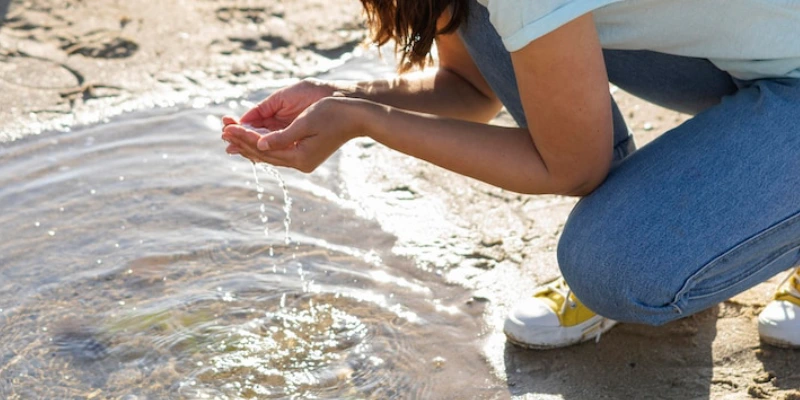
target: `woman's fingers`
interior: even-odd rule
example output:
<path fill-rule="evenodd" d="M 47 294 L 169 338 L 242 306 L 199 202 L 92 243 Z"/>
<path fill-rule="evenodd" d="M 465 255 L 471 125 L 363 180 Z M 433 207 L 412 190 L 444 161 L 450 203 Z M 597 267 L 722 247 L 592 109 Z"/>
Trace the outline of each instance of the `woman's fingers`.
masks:
<path fill-rule="evenodd" d="M 245 128 L 240 125 L 229 125 L 224 128 L 222 138 L 225 140 L 232 143 L 236 143 L 242 145 L 247 145 L 255 149 L 258 141 L 261 137 L 261 135 L 254 131 Z"/>
<path fill-rule="evenodd" d="M 259 104 L 248 111 L 241 117 L 241 124 L 250 124 L 252 125 L 258 122 L 270 119 L 274 117 L 276 113 L 280 110 L 282 106 L 279 93 L 275 93 L 259 103 Z"/>
<path fill-rule="evenodd" d="M 239 123 L 234 117 L 225 115 L 227 116 L 223 116 L 222 121 L 224 126 L 232 125 L 235 124 L 239 124 Z"/>
<path fill-rule="evenodd" d="M 241 154 L 241 149 L 238 145 L 234 144 L 229 144 L 226 149 L 226 153 L 233 155 L 236 155 Z"/>
<path fill-rule="evenodd" d="M 222 138 L 230 144 L 225 151 L 231 154 L 238 154 L 251 160 L 257 162 L 265 162 L 279 166 L 292 166 L 290 160 L 291 150 L 280 150 L 268 152 L 260 151 L 257 147 L 257 141 L 262 136 L 257 133 L 237 125 L 226 126 Z"/>
<path fill-rule="evenodd" d="M 296 142 L 303 140 L 309 137 L 308 132 L 306 132 L 296 124 L 294 124 L 283 130 L 272 132 L 261 137 L 257 142 L 257 148 L 262 151 L 286 149 L 293 147 Z"/>
<path fill-rule="evenodd" d="M 281 158 L 273 157 L 269 154 L 259 152 L 255 150 L 248 148 L 242 148 L 240 155 L 248 159 L 253 162 L 264 162 L 275 166 L 286 167 L 293 167 L 291 164 Z"/>

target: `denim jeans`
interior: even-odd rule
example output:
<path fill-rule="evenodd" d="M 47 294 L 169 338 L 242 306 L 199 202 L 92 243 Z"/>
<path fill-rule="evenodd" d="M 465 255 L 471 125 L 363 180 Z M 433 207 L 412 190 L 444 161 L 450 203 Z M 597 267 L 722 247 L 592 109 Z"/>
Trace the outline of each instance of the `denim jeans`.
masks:
<path fill-rule="evenodd" d="M 557 248 L 560 271 L 577 297 L 596 313 L 620 321 L 658 325 L 704 310 L 800 263 L 800 79 L 778 79 L 738 81 L 706 60 L 644 51 L 603 50 L 609 81 L 634 95 L 667 108 L 693 114 L 693 118 L 671 130 L 640 150 L 635 150 L 622 115 L 614 103 L 615 162 L 607 180 L 595 192 L 580 201 L 570 215 Z M 482 74 L 520 126 L 526 125 L 510 57 L 489 21 L 486 9 L 473 1 L 469 21 L 458 31 Z"/>

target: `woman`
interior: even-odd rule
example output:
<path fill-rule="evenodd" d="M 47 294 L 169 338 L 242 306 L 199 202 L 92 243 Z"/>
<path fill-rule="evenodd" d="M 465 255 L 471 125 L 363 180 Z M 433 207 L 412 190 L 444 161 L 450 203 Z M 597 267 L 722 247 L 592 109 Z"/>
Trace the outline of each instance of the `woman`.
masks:
<path fill-rule="evenodd" d="M 564 278 L 541 289 L 512 309 L 503 329 L 511 342 L 531 348 L 557 348 L 597 337 L 618 321 L 659 325 L 704 310 L 800 263 L 800 2 L 780 0 L 627 0 L 440 0 L 394 1 L 362 0 L 375 43 L 398 42 L 404 69 L 425 65 L 434 42 L 439 56 L 438 68 L 425 74 L 404 75 L 392 81 L 365 82 L 351 85 L 309 80 L 276 92 L 237 121 L 226 117 L 223 138 L 231 143 L 227 151 L 250 159 L 310 172 L 348 140 L 363 135 L 402 152 L 517 193 L 583 196 L 571 214 L 559 243 L 558 260 Z M 609 81 L 638 97 L 695 116 L 637 152 L 622 117 L 608 91 Z M 796 269 L 758 319 L 762 340 L 772 344 L 800 347 L 800 269 Z M 486 125 L 504 104 L 520 126 L 518 129 Z M 241 123 L 274 131 L 263 135 L 237 124 Z"/>

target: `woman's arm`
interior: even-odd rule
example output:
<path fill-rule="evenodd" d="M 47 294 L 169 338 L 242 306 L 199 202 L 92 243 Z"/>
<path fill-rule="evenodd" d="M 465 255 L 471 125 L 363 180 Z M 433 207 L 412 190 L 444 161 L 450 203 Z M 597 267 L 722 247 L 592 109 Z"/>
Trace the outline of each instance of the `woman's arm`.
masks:
<path fill-rule="evenodd" d="M 602 183 L 609 172 L 613 156 L 613 123 L 607 73 L 596 28 L 591 14 L 587 14 L 532 42 L 522 49 L 511 54 L 522 103 L 528 123 L 530 137 L 536 147 L 550 178 L 559 181 L 574 182 L 576 193 L 589 193 Z"/>
<path fill-rule="evenodd" d="M 241 123 L 276 130 L 286 128 L 306 109 L 322 99 L 336 94 L 368 100 L 395 107 L 458 119 L 480 122 L 487 122 L 496 116 L 502 105 L 483 78 L 458 35 L 454 33 L 438 36 L 436 40 L 439 62 L 436 68 L 416 73 L 407 74 L 394 79 L 369 81 L 357 83 L 308 79 L 277 91 L 246 113 L 239 119 L 227 116 L 223 118 L 223 124 L 228 125 Z M 450 17 L 446 12 L 437 23 L 440 28 L 445 27 Z"/>
<path fill-rule="evenodd" d="M 466 49 L 460 37 L 455 33 L 437 36 L 436 43 L 438 58 L 438 67 L 431 70 L 403 75 L 394 79 L 354 83 L 342 82 L 332 82 L 334 88 L 348 97 L 360 98 L 403 109 L 459 119 L 486 123 L 496 116 L 502 105 L 486 82 Z M 437 24 L 440 29 L 447 25 L 450 16 L 446 13 L 440 19 Z"/>
<path fill-rule="evenodd" d="M 454 171 L 515 192 L 586 195 L 600 185 L 607 175 L 612 161 L 613 131 L 611 108 L 607 78 L 600 45 L 591 15 L 586 15 L 533 42 L 512 55 L 522 102 L 529 125 L 528 129 L 502 128 L 449 120 L 383 107 L 371 107 L 367 121 L 377 121 L 366 128 L 370 137 L 394 149 Z"/>
<path fill-rule="evenodd" d="M 529 128 L 505 128 L 409 111 L 368 100 L 341 98 L 328 98 L 313 104 L 285 129 L 262 136 L 238 126 L 227 126 L 223 138 L 232 142 L 231 152 L 237 152 L 251 159 L 310 172 L 345 142 L 358 135 L 366 135 L 394 149 L 462 174 L 517 192 L 587 195 L 603 182 L 610 168 L 612 153 L 611 107 L 601 50 L 592 19 L 588 14 L 539 39 L 512 55 Z"/>

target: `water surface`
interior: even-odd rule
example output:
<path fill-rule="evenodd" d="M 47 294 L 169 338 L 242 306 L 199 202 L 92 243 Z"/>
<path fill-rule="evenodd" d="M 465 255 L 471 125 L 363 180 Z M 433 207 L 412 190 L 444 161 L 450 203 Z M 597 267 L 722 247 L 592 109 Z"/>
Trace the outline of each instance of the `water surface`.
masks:
<path fill-rule="evenodd" d="M 381 230 L 376 222 L 361 218 L 340 177 L 335 157 L 310 176 L 281 169 L 293 203 L 288 244 L 284 231 L 284 194 L 274 176 L 260 172 L 263 195 L 259 200 L 251 166 L 246 160 L 225 155 L 217 121 L 224 114 L 242 112 L 244 105 L 235 102 L 200 109 L 176 108 L 133 113 L 100 125 L 30 137 L 0 145 L 0 351 L 0 397 L 25 399 L 366 398 L 506 398 L 507 389 L 495 381 L 479 351 L 483 308 L 468 292 L 416 267 L 414 261 L 391 255 L 394 238 Z M 356 63 L 341 70 L 344 77 L 364 66 Z"/>

